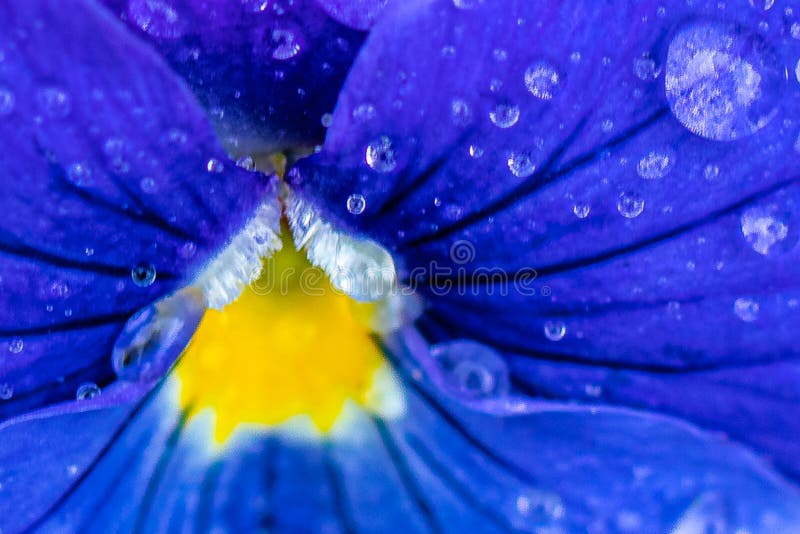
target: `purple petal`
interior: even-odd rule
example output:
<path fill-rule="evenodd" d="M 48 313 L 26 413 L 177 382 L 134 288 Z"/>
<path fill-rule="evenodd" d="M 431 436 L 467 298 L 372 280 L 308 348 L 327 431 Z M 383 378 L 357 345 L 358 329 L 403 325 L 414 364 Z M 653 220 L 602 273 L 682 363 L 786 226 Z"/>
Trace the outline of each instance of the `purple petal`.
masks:
<path fill-rule="evenodd" d="M 313 0 L 295 0 L 291 2 L 275 2 L 271 0 L 213 0 L 200 3 L 192 0 L 104 0 L 106 4 L 142 37 L 151 43 L 187 82 L 209 112 L 227 149 L 237 155 L 248 155 L 300 144 L 311 145 L 321 142 L 325 134 L 323 115 L 332 111 L 345 76 L 364 39 L 364 33 L 347 27 L 335 21 Z"/>
<path fill-rule="evenodd" d="M 367 30 L 374 25 L 384 8 L 388 4 L 389 0 L 317 0 L 317 2 L 328 14 L 341 23 L 356 29 Z"/>
<path fill-rule="evenodd" d="M 800 56 L 800 42 L 790 36 L 798 12 L 755 8 L 748 2 L 636 3 L 574 1 L 564 2 L 476 2 L 404 2 L 391 5 L 374 29 L 345 86 L 324 149 L 290 173 L 293 186 L 343 228 L 368 235 L 393 250 L 403 278 L 427 297 L 427 311 L 419 323 L 432 343 L 468 337 L 502 350 L 512 361 L 512 381 L 537 393 L 583 399 L 585 387 L 611 382 L 605 402 L 636 405 L 679 415 L 758 447 L 794 476 L 800 472 L 797 381 L 782 376 L 800 355 L 796 334 L 800 319 L 798 133 L 800 129 L 800 86 L 790 74 Z M 359 216 L 347 211 L 347 198 L 355 193 L 363 196 L 367 206 Z"/>
<path fill-rule="evenodd" d="M 238 168 L 226 158 L 196 100 L 156 54 L 126 34 L 124 28 L 108 14 L 83 1 L 70 4 L 71 16 L 62 17 L 62 4 L 53 2 L 10 2 L 0 7 L 0 25 L 6 29 L 0 41 L 0 91 L 5 106 L 0 121 L 0 138 L 5 142 L 0 161 L 0 210 L 4 214 L 0 234 L 0 420 L 43 405 L 74 398 L 80 385 L 88 382 L 101 388 L 114 379 L 110 349 L 123 324 L 134 312 L 180 287 L 246 223 L 258 204 L 275 195 L 274 183 Z"/>

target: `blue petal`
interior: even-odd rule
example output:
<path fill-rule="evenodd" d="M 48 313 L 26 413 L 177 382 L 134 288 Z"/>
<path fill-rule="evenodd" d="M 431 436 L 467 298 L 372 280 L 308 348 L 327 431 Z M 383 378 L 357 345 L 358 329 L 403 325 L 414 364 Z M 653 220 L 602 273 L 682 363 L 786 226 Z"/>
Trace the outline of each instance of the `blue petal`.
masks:
<path fill-rule="evenodd" d="M 705 531 L 791 532 L 800 526 L 800 493 L 742 447 L 670 418 L 626 410 L 507 399 L 523 406 L 519 414 L 504 417 L 472 411 L 444 397 L 420 376 L 411 353 L 413 346 L 392 342 L 392 357 L 405 389 L 406 416 L 386 421 L 351 408 L 328 439 L 304 436 L 298 426 L 267 432 L 253 428 L 240 430 L 222 451 L 208 448 L 210 418 L 202 415 L 188 422 L 177 407 L 176 383 L 169 382 L 147 403 L 23 421 L 0 430 L 0 528 L 13 532 L 32 524 L 45 530 L 177 532 L 189 531 L 364 532 L 668 532 L 682 524 L 686 532 Z M 39 459 L 35 470 L 25 471 L 30 455 Z M 30 444 L 24 452 L 13 444 Z M 108 436 L 107 445 L 97 436 Z"/>
<path fill-rule="evenodd" d="M 106 4 L 134 30 L 153 45 L 188 83 L 212 116 L 221 139 L 230 152 L 239 155 L 267 152 L 297 144 L 313 145 L 321 142 L 325 134 L 322 116 L 332 111 L 341 85 L 364 39 L 365 34 L 336 22 L 313 0 L 298 0 L 280 3 L 264 0 L 216 0 L 199 3 L 192 0 L 103 0 Z"/>
<path fill-rule="evenodd" d="M 375 23 L 389 0 L 317 0 L 317 3 L 328 13 L 338 21 L 351 27 L 364 30 L 371 28 Z"/>
<path fill-rule="evenodd" d="M 639 406 L 682 416 L 758 447 L 794 476 L 800 475 L 797 369 L 800 311 L 799 182 L 800 87 L 793 73 L 800 55 L 800 42 L 790 36 L 799 13 L 777 8 L 762 10 L 745 1 L 672 3 L 574 0 L 566 2 L 407 2 L 391 4 L 374 29 L 343 90 L 324 149 L 289 173 L 293 186 L 343 228 L 368 235 L 393 250 L 403 278 L 427 297 L 427 310 L 419 323 L 432 343 L 453 338 L 473 338 L 503 350 L 512 362 L 513 382 L 534 394 L 586 399 L 585 388 L 601 382 L 606 402 Z M 354 193 L 364 196 L 367 207 L 358 215 L 347 212 L 347 198 Z M 488 278 L 487 269 L 500 270 L 500 280 Z"/>
<path fill-rule="evenodd" d="M 140 308 L 183 285 L 247 221 L 259 203 L 276 194 L 274 184 L 260 176 L 243 171 L 227 160 L 197 102 L 157 55 L 126 34 L 124 27 L 106 13 L 83 1 L 71 4 L 69 17 L 63 17 L 63 6 L 55 1 L 7 2 L 0 9 L 0 25 L 5 29 L 0 42 L 0 138 L 4 143 L 0 161 L 0 210 L 3 214 L 0 232 L 0 419 L 50 403 L 75 398 L 79 384 L 90 382 L 102 387 L 114 379 L 110 357 L 111 346 L 123 323 Z"/>

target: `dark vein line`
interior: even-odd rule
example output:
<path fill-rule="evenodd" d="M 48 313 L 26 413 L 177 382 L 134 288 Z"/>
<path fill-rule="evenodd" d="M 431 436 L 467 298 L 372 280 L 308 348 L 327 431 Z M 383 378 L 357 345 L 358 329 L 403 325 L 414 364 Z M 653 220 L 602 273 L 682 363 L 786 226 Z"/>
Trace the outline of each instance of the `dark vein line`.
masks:
<path fill-rule="evenodd" d="M 259 522 L 260 527 L 272 532 L 276 525 L 275 506 L 271 500 L 274 499 L 274 489 L 278 478 L 278 474 L 274 456 L 277 454 L 278 447 L 274 438 L 271 435 L 264 438 L 266 441 L 264 452 L 261 456 L 264 460 L 263 484 L 265 499 L 265 503 L 266 509 L 262 515 Z"/>
<path fill-rule="evenodd" d="M 347 496 L 342 477 L 332 453 L 330 441 L 326 440 L 323 445 L 323 459 L 325 471 L 331 485 L 334 510 L 338 518 L 343 531 L 347 534 L 356 534 L 357 531 L 354 520 L 347 505 Z"/>
<path fill-rule="evenodd" d="M 421 513 L 430 532 L 441 533 L 444 531 L 439 524 L 432 507 L 425 498 L 420 487 L 403 455 L 388 429 L 384 421 L 374 415 L 370 417 L 376 427 L 384 447 L 385 448 L 407 494 Z"/>
<path fill-rule="evenodd" d="M 126 321 L 140 308 L 110 314 L 100 315 L 91 317 L 71 319 L 49 325 L 38 325 L 25 328 L 5 329 L 0 329 L 0 338 L 5 338 L 48 335 L 55 333 L 60 333 L 78 330 L 84 330 L 113 323 Z"/>
<path fill-rule="evenodd" d="M 216 459 L 207 470 L 200 485 L 197 511 L 193 522 L 194 526 L 193 532 L 199 533 L 204 532 L 210 532 L 210 527 L 214 500 L 224 464 L 220 459 Z"/>

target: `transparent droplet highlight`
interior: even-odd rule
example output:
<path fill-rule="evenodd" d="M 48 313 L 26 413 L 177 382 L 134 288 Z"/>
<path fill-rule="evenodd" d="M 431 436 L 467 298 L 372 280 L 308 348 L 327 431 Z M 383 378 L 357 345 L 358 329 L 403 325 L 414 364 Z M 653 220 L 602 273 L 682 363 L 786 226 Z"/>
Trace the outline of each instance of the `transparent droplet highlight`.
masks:
<path fill-rule="evenodd" d="M 431 354 L 440 368 L 445 388 L 456 396 L 468 400 L 475 400 L 494 397 L 499 397 L 508 394 L 510 387 L 508 368 L 504 360 L 497 352 L 486 346 L 470 340 L 457 340 L 436 345 L 431 350 Z"/>
<path fill-rule="evenodd" d="M 353 194 L 348 197 L 347 202 L 347 208 L 348 212 L 354 215 L 358 215 L 364 212 L 366 205 L 366 200 L 364 196 L 360 194 Z"/>
<path fill-rule="evenodd" d="M 8 400 L 12 398 L 14 393 L 13 387 L 7 383 L 0 383 L 0 400 Z"/>
<path fill-rule="evenodd" d="M 396 168 L 397 164 L 396 154 L 391 141 L 386 135 L 381 137 L 368 144 L 365 150 L 365 160 L 368 166 L 377 172 L 384 173 L 390 172 Z"/>
<path fill-rule="evenodd" d="M 145 262 L 140 262 L 131 269 L 131 278 L 135 285 L 142 287 L 147 287 L 151 285 L 155 282 L 157 276 L 157 272 L 156 268 L 153 264 Z"/>
<path fill-rule="evenodd" d="M 750 207 L 743 212 L 741 218 L 741 230 L 744 237 L 755 252 L 765 256 L 788 251 L 795 244 L 793 240 L 787 240 L 790 234 L 790 211 L 783 212 L 776 203 L 768 205 Z"/>
<path fill-rule="evenodd" d="M 8 351 L 12 354 L 20 354 L 24 349 L 24 341 L 20 338 L 14 338 L 9 341 L 8 346 Z"/>
<path fill-rule="evenodd" d="M 89 382 L 81 384 L 77 389 L 76 394 L 76 400 L 81 401 L 88 400 L 92 399 L 96 397 L 101 394 L 101 390 L 95 383 Z"/>
<path fill-rule="evenodd" d="M 519 121 L 520 115 L 520 110 L 517 105 L 509 102 L 503 102 L 495 105 L 489 114 L 490 119 L 493 124 L 500 128 L 505 129 L 513 127 Z"/>
<path fill-rule="evenodd" d="M 15 107 L 16 98 L 14 94 L 8 89 L 0 87 L 0 117 L 8 115 L 12 113 Z"/>
<path fill-rule="evenodd" d="M 168 2 L 164 0 L 131 0 L 128 4 L 128 14 L 131 20 L 146 33 L 155 37 L 167 39 L 176 39 L 184 33 L 184 24 L 179 15 L 178 11 Z"/>
<path fill-rule="evenodd" d="M 542 100 L 551 100 L 553 97 L 560 83 L 560 76 L 556 68 L 549 63 L 544 61 L 538 61 L 529 66 L 526 70 L 524 76 L 524 83 L 529 92 L 534 96 Z"/>
<path fill-rule="evenodd" d="M 209 173 L 213 173 L 218 174 L 224 172 L 224 163 L 216 158 L 211 158 L 207 160 L 206 169 Z"/>
<path fill-rule="evenodd" d="M 701 137 L 721 141 L 729 141 L 751 135 L 766 126 L 776 114 L 782 91 L 782 73 L 772 51 L 761 37 L 737 26 L 705 21 L 690 23 L 676 34 L 669 46 L 665 74 L 666 96 L 673 114 L 684 127 Z"/>
<path fill-rule="evenodd" d="M 618 197 L 617 206 L 618 211 L 623 217 L 631 219 L 638 217 L 644 211 L 645 203 L 644 199 L 638 194 L 634 192 L 625 192 Z"/>
<path fill-rule="evenodd" d="M 57 119 L 65 118 L 70 114 L 72 105 L 71 98 L 67 92 L 57 87 L 46 87 L 39 90 L 37 94 L 37 100 L 39 107 L 45 116 L 52 118 Z"/>
<path fill-rule="evenodd" d="M 752 322 L 757 321 L 760 310 L 760 304 L 751 298 L 742 297 L 735 300 L 733 307 L 734 312 L 743 322 Z"/>
<path fill-rule="evenodd" d="M 662 178 L 668 174 L 674 166 L 675 154 L 672 150 L 653 150 L 644 155 L 637 164 L 637 172 L 641 178 L 648 180 L 653 180 Z"/>
<path fill-rule="evenodd" d="M 534 172 L 536 168 L 536 164 L 531 152 L 525 151 L 520 151 L 518 152 L 512 152 L 507 161 L 507 166 L 513 175 L 519 178 L 523 178 L 531 176 Z"/>
<path fill-rule="evenodd" d="M 558 341 L 562 340 L 565 336 L 567 331 L 566 325 L 563 321 L 559 320 L 549 320 L 544 323 L 544 333 L 546 338 L 551 341 Z"/>
<path fill-rule="evenodd" d="M 573 207 L 573 214 L 579 219 L 583 219 L 587 218 L 590 213 L 591 209 L 590 205 L 586 203 L 578 202 Z"/>

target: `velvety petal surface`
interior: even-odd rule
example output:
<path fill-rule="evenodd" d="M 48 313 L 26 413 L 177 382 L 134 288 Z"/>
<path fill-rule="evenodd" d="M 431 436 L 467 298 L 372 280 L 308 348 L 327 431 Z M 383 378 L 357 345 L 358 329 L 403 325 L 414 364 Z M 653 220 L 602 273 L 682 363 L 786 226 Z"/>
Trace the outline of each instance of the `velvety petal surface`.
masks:
<path fill-rule="evenodd" d="M 501 351 L 511 364 L 512 384 L 534 395 L 632 405 L 679 415 L 757 447 L 794 476 L 800 475 L 800 419 L 794 417 L 800 398 L 797 333 L 800 324 L 799 213 L 800 195 L 800 84 L 797 76 L 800 42 L 796 38 L 799 12 L 786 5 L 745 1 L 643 2 L 622 1 L 442 2 L 392 3 L 372 31 L 343 91 L 323 150 L 290 172 L 292 186 L 343 229 L 368 235 L 393 250 L 402 279 L 426 298 L 426 312 L 418 323 L 432 343 L 468 337 Z"/>
<path fill-rule="evenodd" d="M 382 420 L 349 406 L 330 436 L 320 440 L 301 419 L 273 431 L 244 427 L 221 450 L 209 446 L 212 418 L 209 412 L 188 421 L 177 405 L 177 382 L 170 381 L 148 401 L 125 408 L 94 407 L 50 417 L 21 420 L 0 429 L 0 527 L 7 533 L 32 525 L 45 531 L 174 532 L 512 532 L 791 532 L 800 525 L 800 494 L 742 447 L 673 419 L 640 412 L 535 401 L 521 397 L 509 398 L 519 413 L 502 416 L 470 410 L 433 389 L 411 353 L 428 350 L 426 344 L 411 333 L 407 344 L 391 342 L 390 354 L 405 390 L 405 415 L 395 420 Z M 33 465 L 27 459 L 31 451 L 39 460 Z"/>
<path fill-rule="evenodd" d="M 294 0 L 290 2 L 262 0 L 103 0 L 136 33 L 162 53 L 174 70 L 186 80 L 209 112 L 227 149 L 237 155 L 269 152 L 294 145 L 310 146 L 321 142 L 325 134 L 323 115 L 332 111 L 341 85 L 364 39 L 364 33 L 338 22 L 313 0 Z"/>
<path fill-rule="evenodd" d="M 125 321 L 138 310 L 182 285 L 240 229 L 261 203 L 275 198 L 275 186 L 262 176 L 239 169 L 225 155 L 194 96 L 153 51 L 127 34 L 124 25 L 90 2 L 73 1 L 67 18 L 59 1 L 5 2 L 0 8 L 0 136 L 4 143 L 0 156 L 0 366 L 0 419 L 56 401 L 74 399 L 81 383 L 102 387 L 114 379 L 110 350 Z"/>

